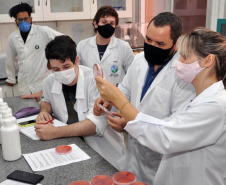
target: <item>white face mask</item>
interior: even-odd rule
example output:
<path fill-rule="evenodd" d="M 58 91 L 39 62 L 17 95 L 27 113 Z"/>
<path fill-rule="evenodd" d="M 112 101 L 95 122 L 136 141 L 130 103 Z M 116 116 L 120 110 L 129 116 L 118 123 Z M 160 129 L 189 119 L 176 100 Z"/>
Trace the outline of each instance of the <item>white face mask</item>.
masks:
<path fill-rule="evenodd" d="M 200 64 L 199 66 L 199 61 L 196 61 L 192 63 L 188 64 L 183 63 L 178 60 L 176 64 L 176 70 L 178 77 L 179 75 L 180 80 L 185 82 L 190 83 L 194 80 L 195 76 L 199 73 L 204 69 L 205 69 L 205 67 L 201 68 Z"/>
<path fill-rule="evenodd" d="M 73 80 L 74 80 L 76 76 L 76 72 L 74 71 L 74 67 L 63 71 L 55 72 L 54 73 L 55 79 L 59 82 L 66 85 L 71 84 Z"/>

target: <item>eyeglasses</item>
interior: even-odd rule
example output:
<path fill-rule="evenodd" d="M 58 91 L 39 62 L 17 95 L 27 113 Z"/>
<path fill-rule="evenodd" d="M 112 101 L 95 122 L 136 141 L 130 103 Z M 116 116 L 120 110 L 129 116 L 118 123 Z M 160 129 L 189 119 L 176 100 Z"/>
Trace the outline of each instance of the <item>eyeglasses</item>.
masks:
<path fill-rule="evenodd" d="M 15 20 L 19 23 L 21 23 L 22 21 L 26 21 L 27 22 L 30 18 L 30 17 L 27 17 L 23 18 L 19 18 Z"/>

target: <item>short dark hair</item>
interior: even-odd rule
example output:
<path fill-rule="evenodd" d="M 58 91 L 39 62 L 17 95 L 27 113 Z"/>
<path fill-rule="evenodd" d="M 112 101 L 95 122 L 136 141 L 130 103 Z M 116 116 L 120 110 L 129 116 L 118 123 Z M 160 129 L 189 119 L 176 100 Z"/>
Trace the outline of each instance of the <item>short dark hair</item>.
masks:
<path fill-rule="evenodd" d="M 29 4 L 25 3 L 21 3 L 21 4 L 16 5 L 12 7 L 9 11 L 9 16 L 11 17 L 15 17 L 13 18 L 17 19 L 17 14 L 21 12 L 28 12 L 29 16 L 31 16 L 32 11 L 33 13 L 32 8 Z"/>
<path fill-rule="evenodd" d="M 179 17 L 174 14 L 170 12 L 163 12 L 154 17 L 150 22 L 148 26 L 148 28 L 152 21 L 156 27 L 162 27 L 168 25 L 170 26 L 170 30 L 171 30 L 170 36 L 174 43 L 175 44 L 177 40 L 182 34 L 182 22 Z"/>
<path fill-rule="evenodd" d="M 103 6 L 99 8 L 95 15 L 93 19 L 93 24 L 96 20 L 97 25 L 99 22 L 100 18 L 102 18 L 106 16 L 111 16 L 115 17 L 116 22 L 116 26 L 118 25 L 119 19 L 117 11 L 111 6 Z M 94 30 L 96 33 L 95 27 Z"/>
<path fill-rule="evenodd" d="M 46 47 L 45 50 L 46 59 L 48 60 L 48 66 L 49 64 L 49 60 L 52 59 L 60 60 L 63 62 L 65 62 L 66 59 L 71 59 L 71 60 L 74 65 L 77 54 L 76 49 L 76 44 L 69 36 L 65 35 L 60 35 L 62 36 L 56 36 L 55 39 L 49 42 Z"/>

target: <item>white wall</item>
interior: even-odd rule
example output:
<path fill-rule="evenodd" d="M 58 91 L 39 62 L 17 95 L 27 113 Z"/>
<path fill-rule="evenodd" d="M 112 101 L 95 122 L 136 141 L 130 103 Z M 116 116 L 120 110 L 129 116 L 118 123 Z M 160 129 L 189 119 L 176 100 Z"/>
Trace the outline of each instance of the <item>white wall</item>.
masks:
<path fill-rule="evenodd" d="M 91 18 L 90 20 L 85 20 L 67 21 L 63 21 L 39 22 L 34 22 L 34 24 L 39 25 L 45 25 L 60 32 L 69 36 L 77 43 L 82 40 L 89 37 L 93 36 L 94 34 L 92 23 L 92 22 Z M 0 52 L 5 52 L 7 49 L 7 40 L 10 34 L 18 28 L 15 23 L 7 23 L 5 24 L 0 24 Z M 129 21 L 130 22 L 131 22 L 131 18 L 127 18 L 129 19 L 120 19 L 120 24 L 122 24 Z"/>

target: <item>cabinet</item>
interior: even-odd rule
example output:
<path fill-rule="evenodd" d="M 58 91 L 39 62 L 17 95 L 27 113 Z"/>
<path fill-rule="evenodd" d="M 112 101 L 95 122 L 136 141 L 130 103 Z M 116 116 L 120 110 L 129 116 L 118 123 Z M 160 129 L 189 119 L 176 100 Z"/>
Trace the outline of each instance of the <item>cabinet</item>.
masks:
<path fill-rule="evenodd" d="M 120 18 L 132 17 L 132 1 L 130 0 L 73 0 L 18 0 L 8 0 L 6 1 L 0 1 L 0 23 L 5 23 L 14 22 L 14 18 L 10 18 L 8 14 L 9 9 L 17 4 L 21 2 L 25 2 L 31 5 L 33 8 L 34 13 L 32 13 L 33 21 L 46 21 L 69 20 L 74 20 L 93 19 L 94 16 L 99 7 L 106 5 L 111 5 L 116 9 L 118 13 Z"/>
<path fill-rule="evenodd" d="M 8 0 L 6 1 L 0 1 L 0 21 L 1 23 L 5 23 L 14 22 L 15 20 L 15 19 L 10 17 L 8 13 L 11 7 L 12 7 L 20 3 L 21 1 L 22 0 Z M 33 17 L 35 21 L 41 21 L 43 20 L 42 7 L 40 0 L 27 0 L 22 2 L 25 2 L 31 5 L 33 8 L 34 13 L 32 13 L 32 17 Z"/>
<path fill-rule="evenodd" d="M 131 18 L 132 16 L 132 0 L 91 0 L 91 17 L 92 19 L 95 15 L 98 9 L 102 6 L 104 6 L 109 5 L 113 7 L 117 10 L 120 19 L 121 18 Z"/>

